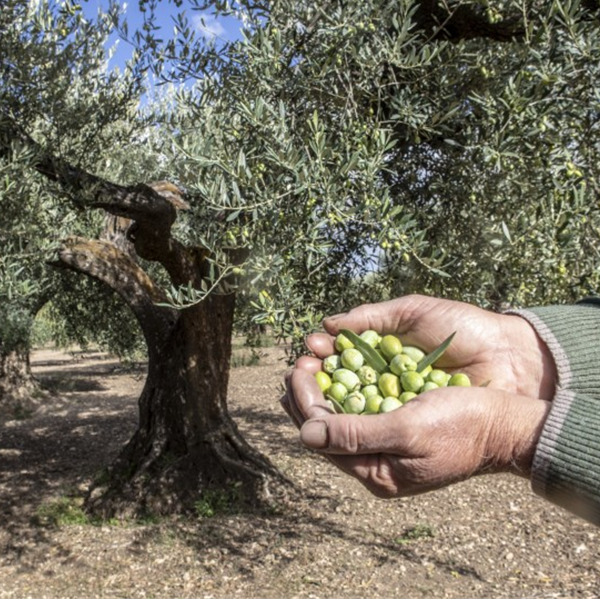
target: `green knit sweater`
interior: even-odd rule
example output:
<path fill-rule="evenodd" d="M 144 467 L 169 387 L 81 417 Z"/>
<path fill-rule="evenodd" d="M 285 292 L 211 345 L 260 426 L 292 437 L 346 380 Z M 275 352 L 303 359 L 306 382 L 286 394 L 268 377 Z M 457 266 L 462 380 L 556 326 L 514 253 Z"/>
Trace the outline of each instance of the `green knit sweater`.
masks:
<path fill-rule="evenodd" d="M 538 307 L 511 313 L 520 315 L 530 323 L 548 347 L 555 361 L 558 379 L 550 413 L 544 425 L 534 458 L 532 472 L 532 486 L 534 491 L 545 498 L 600 526 L 600 298 L 589 298 L 575 305 Z"/>

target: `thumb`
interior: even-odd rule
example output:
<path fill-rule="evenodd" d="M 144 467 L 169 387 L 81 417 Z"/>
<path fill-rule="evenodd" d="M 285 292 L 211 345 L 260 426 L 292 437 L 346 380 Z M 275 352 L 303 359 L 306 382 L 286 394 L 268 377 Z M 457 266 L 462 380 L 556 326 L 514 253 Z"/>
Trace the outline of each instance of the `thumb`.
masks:
<path fill-rule="evenodd" d="M 332 454 L 349 455 L 370 454 L 382 452 L 398 452 L 401 440 L 408 438 L 403 435 L 401 408 L 391 413 L 376 415 L 332 415 L 311 419 L 305 422 L 300 431 L 300 438 L 303 444 L 309 448 Z"/>
<path fill-rule="evenodd" d="M 347 328 L 359 333 L 371 328 L 380 333 L 392 333 L 399 334 L 408 331 L 411 327 L 417 315 L 422 313 L 427 306 L 431 302 L 431 298 L 415 295 L 410 295 L 393 300 L 377 303 L 361 305 L 345 313 L 326 318 L 323 322 L 324 327 L 331 335 L 337 335 L 341 329 Z"/>

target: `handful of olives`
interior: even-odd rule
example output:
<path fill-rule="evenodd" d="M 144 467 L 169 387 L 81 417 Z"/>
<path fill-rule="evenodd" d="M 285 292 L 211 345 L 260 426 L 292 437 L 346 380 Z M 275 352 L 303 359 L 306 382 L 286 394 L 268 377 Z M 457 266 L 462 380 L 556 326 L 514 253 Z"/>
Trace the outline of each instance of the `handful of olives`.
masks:
<path fill-rule="evenodd" d="M 396 335 L 379 335 L 375 330 L 367 330 L 359 335 L 349 330 L 342 330 L 335 340 L 336 353 L 325 358 L 322 363 L 322 369 L 315 375 L 318 385 L 335 412 L 357 414 L 373 414 L 391 412 L 425 391 L 447 386 L 471 386 L 468 375 L 462 373 L 449 374 L 434 365 L 448 347 L 454 335 L 449 336 L 440 346 L 428 354 L 416 346 L 405 346 Z"/>

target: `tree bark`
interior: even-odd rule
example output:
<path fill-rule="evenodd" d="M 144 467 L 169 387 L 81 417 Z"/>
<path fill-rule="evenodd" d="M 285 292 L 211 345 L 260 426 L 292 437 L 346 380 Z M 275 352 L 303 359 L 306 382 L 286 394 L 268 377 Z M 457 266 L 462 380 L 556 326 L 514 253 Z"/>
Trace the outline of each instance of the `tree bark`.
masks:
<path fill-rule="evenodd" d="M 62 265 L 100 280 L 125 297 L 141 326 L 148 349 L 148 374 L 139 402 L 140 419 L 138 429 L 104 477 L 94 483 L 87 499 L 87 509 L 103 517 L 161 514 L 193 510 L 204 492 L 217 489 L 230 501 L 250 506 L 260 505 L 268 494 L 271 482 L 290 484 L 267 459 L 245 442 L 226 409 L 235 298 L 234 294 L 209 294 L 202 302 L 180 311 L 166 305 L 166 296 L 134 259 L 131 253 L 106 240 L 92 240 L 73 237 L 64 241 L 58 255 Z M 136 237 L 135 248 L 144 251 L 150 246 L 153 253 L 162 258 L 173 279 L 183 281 L 187 275 L 197 285 L 205 269 L 204 252 L 182 247 L 172 240 L 164 241 L 141 227 Z"/>
<path fill-rule="evenodd" d="M 0 420 L 24 417 L 36 408 L 35 397 L 40 388 L 31 371 L 29 352 L 25 350 L 13 350 L 9 352 L 0 352 Z"/>
<path fill-rule="evenodd" d="M 14 140 L 30 149 L 34 157 L 33 168 L 60 185 L 80 208 L 103 209 L 120 220 L 110 222 L 98 241 L 76 237 L 65 239 L 58 254 L 58 264 L 96 278 L 120 294 L 128 303 L 141 326 L 148 349 L 148 376 L 139 401 L 140 420 L 137 431 L 102 479 L 95 482 L 87 499 L 88 510 L 105 517 L 173 513 L 192 509 L 206 491 L 216 489 L 229 500 L 248 505 L 261 504 L 271 482 L 290 484 L 267 459 L 246 443 L 227 411 L 227 396 L 235 295 L 211 292 L 200 303 L 180 311 L 169 306 L 164 292 L 139 265 L 137 257 L 162 264 L 174 286 L 188 285 L 199 290 L 208 273 L 207 250 L 200 247 L 188 247 L 171 237 L 171 228 L 179 211 L 188 207 L 184 200 L 166 192 L 177 188 L 166 182 L 121 186 L 100 178 L 49 154 L 9 118 L 0 114 L 0 156 L 10 154 Z"/>
<path fill-rule="evenodd" d="M 87 500 L 87 507 L 101 516 L 175 513 L 192 510 L 206 490 L 219 490 L 227 499 L 247 505 L 259 505 L 269 493 L 270 482 L 284 480 L 270 461 L 246 443 L 229 414 L 227 407 L 227 394 L 234 302 L 234 296 L 208 296 L 202 303 L 183 311 L 161 346 L 150 353 L 147 380 L 139 401 L 140 421 L 137 431 L 103 479 L 95 484 Z"/>

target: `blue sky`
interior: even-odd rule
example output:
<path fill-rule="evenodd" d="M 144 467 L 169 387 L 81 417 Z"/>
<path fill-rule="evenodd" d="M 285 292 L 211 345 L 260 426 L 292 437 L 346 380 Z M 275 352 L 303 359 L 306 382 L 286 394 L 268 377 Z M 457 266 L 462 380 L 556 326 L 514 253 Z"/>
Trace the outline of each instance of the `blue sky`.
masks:
<path fill-rule="evenodd" d="M 209 13 L 200 13 L 196 11 L 192 11 L 188 8 L 187 13 L 191 24 L 196 27 L 198 33 L 218 44 L 221 41 L 231 41 L 240 37 L 241 22 L 235 17 L 215 16 Z M 156 17 L 162 33 L 167 38 L 173 34 L 174 24 L 173 18 L 179 10 L 185 9 L 185 2 L 181 9 L 177 9 L 173 4 L 165 0 L 157 3 Z M 142 24 L 142 16 L 138 9 L 138 0 L 133 0 L 129 2 L 122 2 L 128 22 L 130 33 Z M 108 4 L 108 0 L 86 0 L 80 4 L 87 18 L 94 18 L 100 8 L 105 9 Z M 119 40 L 115 54 L 111 62 L 115 65 L 121 64 L 130 56 L 131 48 L 126 42 Z"/>

